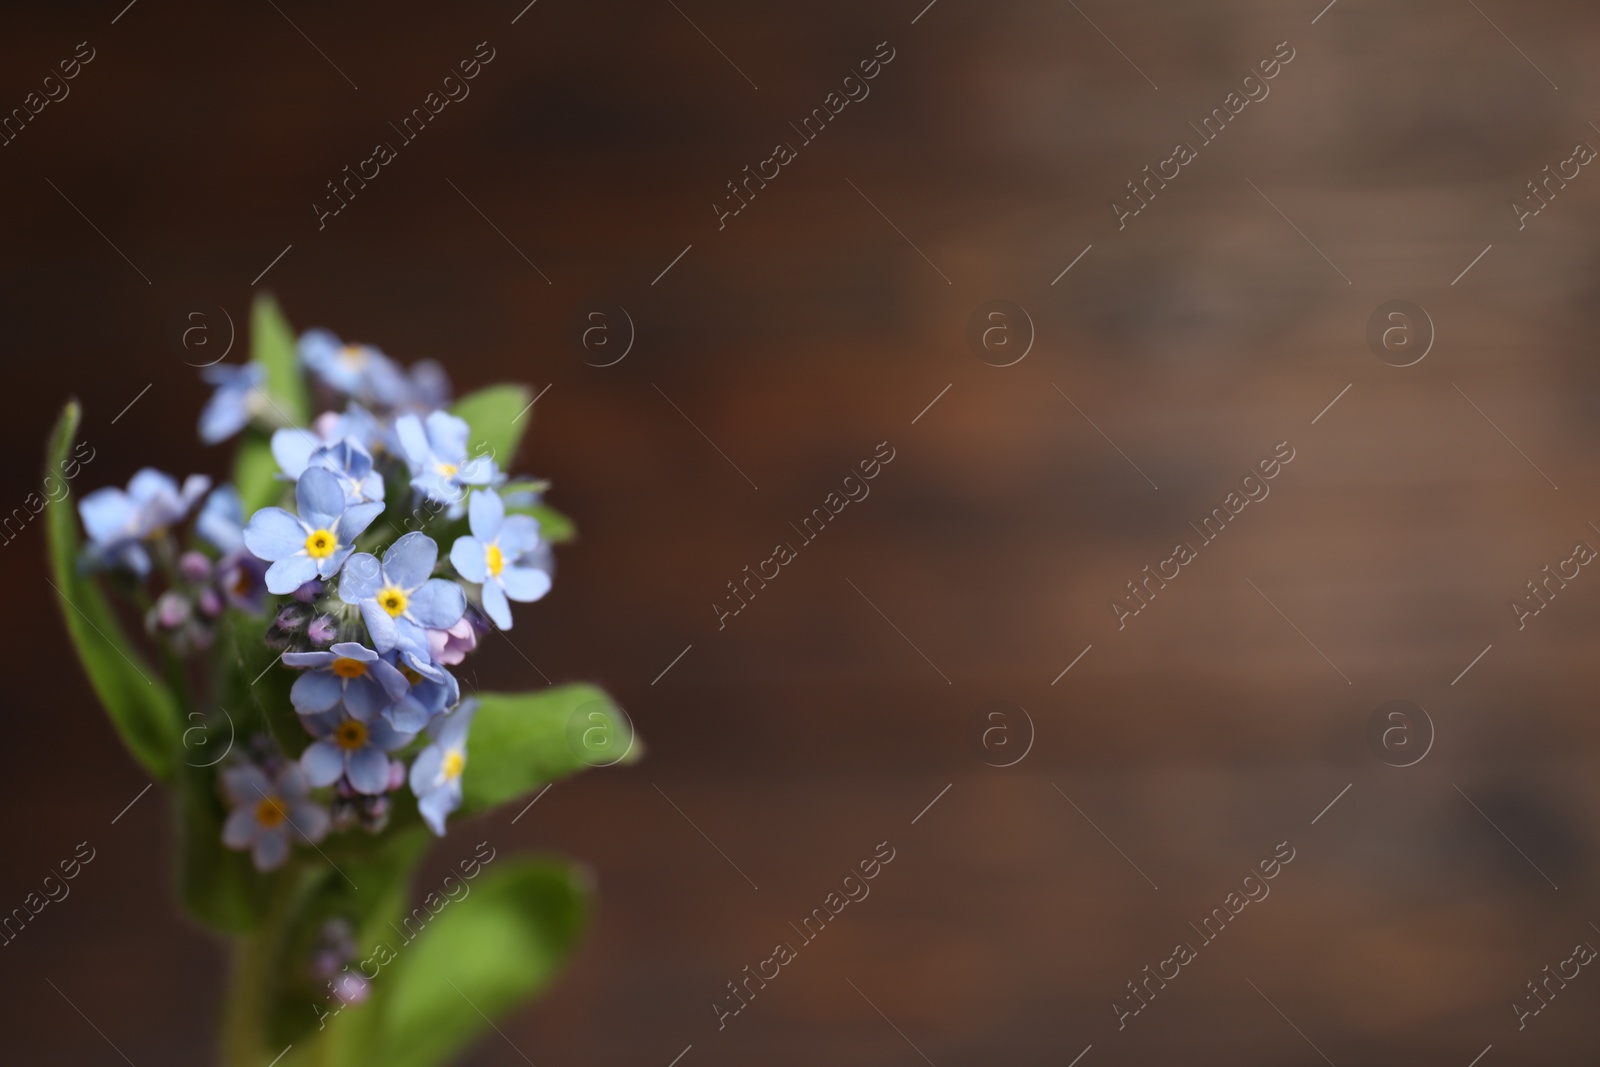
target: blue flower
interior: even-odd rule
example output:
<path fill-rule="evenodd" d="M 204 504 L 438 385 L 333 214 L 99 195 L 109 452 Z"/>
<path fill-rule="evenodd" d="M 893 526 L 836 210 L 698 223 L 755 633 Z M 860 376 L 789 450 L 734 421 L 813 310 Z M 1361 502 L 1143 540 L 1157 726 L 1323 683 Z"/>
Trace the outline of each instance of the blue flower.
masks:
<path fill-rule="evenodd" d="M 214 488 L 207 496 L 197 516 L 195 528 L 198 535 L 224 555 L 244 550 L 242 502 L 236 489 L 229 483 Z"/>
<path fill-rule="evenodd" d="M 373 458 L 367 448 L 354 436 L 346 436 L 327 443 L 316 437 L 309 431 L 296 428 L 276 430 L 271 441 L 272 452 L 283 474 L 291 480 L 297 480 L 305 470 L 317 467 L 331 471 L 339 477 L 349 503 L 382 502 L 385 494 L 382 476 L 373 469 Z"/>
<path fill-rule="evenodd" d="M 413 740 L 416 734 L 398 732 L 380 717 L 366 723 L 341 711 L 304 716 L 301 721 L 317 739 L 301 754 L 300 765 L 312 786 L 330 786 L 343 775 L 357 792 L 369 795 L 381 795 L 387 791 L 390 777 L 389 752 L 402 748 Z"/>
<path fill-rule="evenodd" d="M 198 426 L 199 436 L 206 444 L 215 444 L 232 437 L 247 425 L 261 410 L 266 396 L 259 391 L 266 381 L 265 367 L 254 361 L 239 365 L 216 364 L 202 369 L 203 380 L 218 387 L 202 411 Z"/>
<path fill-rule="evenodd" d="M 164 535 L 170 527 L 181 521 L 210 486 L 210 479 L 202 475 L 190 475 L 180 488 L 172 476 L 147 467 L 135 473 L 126 490 L 106 486 L 87 494 L 79 503 L 79 512 L 90 541 L 85 551 L 85 560 L 92 566 L 125 568 L 142 577 L 150 572 L 151 562 L 143 541 Z"/>
<path fill-rule="evenodd" d="M 384 710 L 383 715 L 398 731 L 414 733 L 420 731 L 436 715 L 457 702 L 460 696 L 459 682 L 448 671 L 411 651 L 396 649 L 386 655 L 410 685 L 405 695 Z"/>
<path fill-rule="evenodd" d="M 381 563 L 370 553 L 360 553 L 351 558 L 340 581 L 339 595 L 345 603 L 358 605 L 376 648 L 382 653 L 398 647 L 425 658 L 429 655 L 426 628 L 445 629 L 459 621 L 465 611 L 465 597 L 457 583 L 430 577 L 437 558 L 437 544 L 426 535 L 416 531 L 403 535 L 387 550 Z"/>
<path fill-rule="evenodd" d="M 419 753 L 411 766 L 409 778 L 411 789 L 418 799 L 418 810 L 432 830 L 443 837 L 446 816 L 458 809 L 462 802 L 461 777 L 467 762 L 466 746 L 468 734 L 477 705 L 476 699 L 467 698 L 453 711 L 435 719 L 427 731 L 433 743 Z"/>
<path fill-rule="evenodd" d="M 353 542 L 384 509 L 381 503 L 349 505 L 338 476 L 322 468 L 310 468 L 303 473 L 295 486 L 299 517 L 279 507 L 266 507 L 254 513 L 244 531 L 244 543 L 256 556 L 273 562 L 266 575 L 267 588 L 274 594 L 288 594 L 315 577 L 330 578 L 353 552 Z"/>
<path fill-rule="evenodd" d="M 291 703 L 301 715 L 326 712 L 340 705 L 356 719 L 367 723 L 408 693 L 408 679 L 401 671 L 358 642 L 334 643 L 328 651 L 286 652 L 281 659 L 290 668 L 313 668 L 296 679 L 290 694 Z"/>
<path fill-rule="evenodd" d="M 481 583 L 483 608 L 502 630 L 513 627 L 509 600 L 532 603 L 550 590 L 551 578 L 544 569 L 523 564 L 524 557 L 539 547 L 538 523 L 532 517 L 523 515 L 506 516 L 504 503 L 494 491 L 477 490 L 472 493 L 469 504 L 469 523 L 471 534 L 458 538 L 452 545 L 450 559 L 457 572 L 469 582 Z"/>
<path fill-rule="evenodd" d="M 412 475 L 411 485 L 431 498 L 453 504 L 451 517 L 458 515 L 464 486 L 482 486 L 490 484 L 498 474 L 493 459 L 487 456 L 468 457 L 469 426 L 463 419 L 436 410 L 428 416 L 425 423 L 413 414 L 402 415 L 395 421 L 394 429 Z"/>
<path fill-rule="evenodd" d="M 298 344 L 300 358 L 317 376 L 337 391 L 364 401 L 387 407 L 405 404 L 411 392 L 410 384 L 399 367 L 376 348 L 364 345 L 345 345 L 330 331 L 316 329 L 301 334 Z"/>
<path fill-rule="evenodd" d="M 226 769 L 221 775 L 223 787 L 234 807 L 224 824 L 222 837 L 224 844 L 233 849 L 250 849 L 255 867 L 263 872 L 281 866 L 289 854 L 291 837 L 304 842 L 315 842 L 322 839 L 329 827 L 329 816 L 325 809 L 308 799 L 309 783 L 300 766 L 290 763 L 272 777 L 255 765 L 243 764 Z"/>

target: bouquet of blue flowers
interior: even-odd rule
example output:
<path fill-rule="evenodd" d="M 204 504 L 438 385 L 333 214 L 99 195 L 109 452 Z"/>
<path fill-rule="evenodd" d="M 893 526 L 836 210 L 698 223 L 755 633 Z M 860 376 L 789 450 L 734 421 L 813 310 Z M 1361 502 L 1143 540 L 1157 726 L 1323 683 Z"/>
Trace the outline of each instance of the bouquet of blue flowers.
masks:
<path fill-rule="evenodd" d="M 239 439 L 230 482 L 140 470 L 126 487 L 90 491 L 76 509 L 52 508 L 47 521 L 54 584 L 77 653 L 101 703 L 135 759 L 172 792 L 179 838 L 179 885 L 188 911 L 235 941 L 235 965 L 222 1023 L 222 1062 L 231 1067 L 342 1065 L 417 1067 L 443 1063 L 499 1016 L 547 984 L 573 949 L 586 917 L 589 883 L 581 869 L 555 858 L 502 858 L 488 840 L 461 849 L 439 887 L 413 905 L 413 875 L 431 840 L 460 818 L 519 801 L 529 805 L 550 782 L 581 769 L 635 760 L 640 754 L 625 714 L 597 687 L 575 683 L 524 694 L 464 693 L 455 670 L 483 639 L 513 627 L 513 606 L 537 602 L 551 587 L 554 545 L 573 537 L 573 524 L 543 501 L 546 484 L 507 474 L 533 403 L 524 386 L 496 385 L 451 402 L 446 372 L 432 361 L 404 368 L 371 346 L 344 344 L 324 330 L 295 336 L 271 299 L 261 298 L 252 311 L 250 361 L 203 369 L 215 392 L 198 420 L 207 444 Z M 78 435 L 77 403 L 68 404 L 51 439 L 47 471 L 65 463 Z M 138 616 L 148 640 L 131 641 L 123 621 Z"/>

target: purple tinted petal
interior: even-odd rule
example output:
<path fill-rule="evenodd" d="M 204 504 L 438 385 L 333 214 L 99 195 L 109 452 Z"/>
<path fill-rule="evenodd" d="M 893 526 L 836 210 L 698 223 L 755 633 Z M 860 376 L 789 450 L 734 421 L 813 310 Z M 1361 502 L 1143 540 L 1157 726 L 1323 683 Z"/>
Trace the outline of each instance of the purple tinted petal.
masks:
<path fill-rule="evenodd" d="M 456 539 L 451 548 L 450 555 L 451 564 L 461 576 L 469 582 L 482 583 L 487 577 L 486 549 L 484 543 L 477 536 L 467 535 Z"/>
<path fill-rule="evenodd" d="M 305 668 L 324 667 L 332 663 L 336 657 L 333 652 L 323 651 L 314 652 L 288 652 L 283 655 L 282 660 L 285 665 L 294 668 Z"/>
<path fill-rule="evenodd" d="M 247 763 L 229 768 L 222 773 L 222 780 L 225 792 L 234 803 L 240 805 L 253 805 L 265 795 L 270 795 L 274 789 L 273 782 L 258 768 Z"/>
<path fill-rule="evenodd" d="M 304 841 L 315 842 L 320 841 L 326 834 L 330 825 L 329 813 L 321 806 L 307 800 L 300 800 L 290 805 L 287 815 L 298 837 Z"/>
<path fill-rule="evenodd" d="M 384 713 L 387 721 L 396 731 L 413 734 L 421 731 L 427 724 L 430 717 L 428 710 L 417 700 L 410 696 L 406 696 L 388 708 Z"/>
<path fill-rule="evenodd" d="M 415 736 L 413 732 L 397 730 L 380 717 L 368 725 L 369 739 L 368 747 L 390 752 L 403 747 L 411 742 Z"/>
<path fill-rule="evenodd" d="M 222 836 L 223 843 L 230 848 L 241 849 L 248 847 L 256 835 L 258 824 L 254 816 L 254 804 L 248 804 L 234 809 L 225 820 Z"/>
<path fill-rule="evenodd" d="M 316 562 L 304 554 L 284 558 L 272 564 L 265 574 L 265 584 L 271 593 L 282 595 L 291 593 L 305 583 L 317 576 Z"/>
<path fill-rule="evenodd" d="M 368 745 L 349 754 L 346 773 L 352 786 L 359 792 L 370 795 L 380 795 L 386 791 L 389 771 L 389 761 L 384 752 L 376 746 Z"/>
<path fill-rule="evenodd" d="M 316 787 L 331 785 L 344 773 L 344 757 L 342 751 L 331 742 L 319 740 L 307 747 L 300 758 L 300 764 L 310 784 Z"/>
<path fill-rule="evenodd" d="M 309 531 L 293 514 L 279 507 L 266 507 L 255 512 L 243 531 L 243 541 L 252 554 L 263 560 L 275 561 L 303 551 Z"/>
<path fill-rule="evenodd" d="M 264 832 L 256 838 L 253 850 L 253 863 L 259 871 L 272 870 L 282 865 L 287 859 L 290 849 L 286 832 L 280 830 Z"/>
<path fill-rule="evenodd" d="M 333 656 L 354 659 L 364 663 L 371 663 L 379 659 L 377 653 L 358 642 L 348 641 L 336 643 L 330 646 L 329 653 L 324 653 Z"/>
<path fill-rule="evenodd" d="M 279 772 L 277 779 L 278 791 L 281 796 L 291 799 L 303 798 L 309 792 L 310 786 L 304 773 L 297 764 L 289 763 Z"/>
<path fill-rule="evenodd" d="M 383 561 L 384 573 L 394 585 L 408 592 L 417 588 L 427 581 L 437 560 L 438 548 L 433 539 L 417 530 L 401 536 L 385 553 Z"/>

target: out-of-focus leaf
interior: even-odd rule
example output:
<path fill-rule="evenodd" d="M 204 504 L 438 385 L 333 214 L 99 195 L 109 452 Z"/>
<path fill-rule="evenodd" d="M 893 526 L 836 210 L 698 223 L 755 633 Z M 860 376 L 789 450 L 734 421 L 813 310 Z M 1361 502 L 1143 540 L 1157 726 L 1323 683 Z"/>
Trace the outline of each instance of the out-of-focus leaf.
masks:
<path fill-rule="evenodd" d="M 465 420 L 471 430 L 469 455 L 487 454 L 491 456 L 502 470 L 510 469 L 523 433 L 532 418 L 532 411 L 526 411 L 532 397 L 530 390 L 521 384 L 502 384 L 479 390 L 462 398 L 453 405 L 451 413 Z"/>
<path fill-rule="evenodd" d="M 234 462 L 232 481 L 239 493 L 244 516 L 247 520 L 259 508 L 278 503 L 292 483 L 278 478 L 279 468 L 271 453 L 269 435 L 257 429 L 249 428 L 240 435 Z"/>
<path fill-rule="evenodd" d="M 446 903 L 413 943 L 399 949 L 392 973 L 379 974 L 382 1046 L 381 1056 L 371 1061 L 390 1067 L 438 1067 L 508 1012 L 549 985 L 570 956 L 584 928 L 588 911 L 586 878 L 573 867 L 555 860 L 506 859 L 484 870 L 463 899 Z"/>
<path fill-rule="evenodd" d="M 555 544 L 571 542 L 576 538 L 576 525 L 570 518 L 553 508 L 541 502 L 530 506 L 508 505 L 507 513 L 529 515 L 538 520 L 540 533 L 543 540 Z"/>
<path fill-rule="evenodd" d="M 163 781 L 171 780 L 178 745 L 180 714 L 172 691 L 129 642 L 107 599 L 93 579 L 78 572 L 80 541 L 74 504 L 66 498 L 46 507 L 45 526 L 50 562 L 50 581 L 55 590 L 68 631 L 92 687 L 130 752 L 150 774 Z M 81 415 L 76 400 L 65 406 L 49 441 L 45 476 L 57 477 L 73 446 Z"/>
<path fill-rule="evenodd" d="M 294 333 L 272 296 L 263 294 L 257 297 L 252 307 L 251 332 L 251 359 L 262 364 L 266 371 L 267 391 L 281 418 L 296 426 L 307 426 L 310 418 L 310 403 L 306 381 L 299 364 Z"/>
<path fill-rule="evenodd" d="M 461 779 L 464 793 L 463 814 L 479 811 L 517 799 L 550 782 L 589 767 L 635 762 L 643 753 L 625 716 L 604 691 L 590 684 L 569 684 L 527 694 L 480 694 L 468 742 L 467 767 Z"/>

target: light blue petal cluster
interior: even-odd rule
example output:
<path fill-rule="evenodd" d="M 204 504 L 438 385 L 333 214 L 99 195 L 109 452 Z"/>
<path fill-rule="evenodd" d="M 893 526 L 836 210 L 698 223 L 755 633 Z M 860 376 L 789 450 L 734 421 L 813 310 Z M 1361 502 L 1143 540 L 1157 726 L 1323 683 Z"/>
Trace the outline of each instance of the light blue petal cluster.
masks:
<path fill-rule="evenodd" d="M 152 468 L 145 468 L 134 474 L 126 490 L 105 486 L 86 495 L 79 501 L 79 511 L 89 542 L 85 550 L 85 560 L 90 566 L 126 569 L 141 577 L 150 573 L 151 562 L 143 541 L 160 535 L 183 520 L 210 486 L 210 479 L 202 475 L 190 475 L 180 487 L 173 477 Z"/>
<path fill-rule="evenodd" d="M 305 470 L 318 467 L 328 470 L 339 477 L 349 503 L 354 504 L 384 501 L 384 486 L 382 476 L 375 470 L 371 453 L 355 436 L 345 436 L 327 442 L 307 430 L 295 428 L 276 430 L 270 444 L 283 476 L 296 481 Z"/>
<path fill-rule="evenodd" d="M 221 772 L 223 790 L 234 807 L 224 823 L 222 841 L 230 848 L 250 851 L 257 870 L 266 871 L 280 867 L 288 858 L 291 840 L 312 843 L 322 840 L 329 828 L 330 820 L 327 810 L 307 798 L 312 783 L 298 765 L 289 763 L 274 778 L 253 764 L 239 764 Z M 263 808 L 263 802 L 270 802 L 283 817 L 279 819 L 271 807 Z M 264 810 L 269 817 L 268 821 L 261 820 Z"/>
<path fill-rule="evenodd" d="M 292 668 L 310 668 L 295 681 L 290 694 L 292 704 L 300 715 L 323 713 L 341 706 L 355 719 L 367 722 L 384 713 L 397 701 L 406 696 L 409 686 L 407 679 L 392 663 L 380 658 L 377 652 L 356 642 L 340 642 L 332 645 L 329 650 L 303 653 L 289 652 L 283 655 L 283 663 Z"/>
<path fill-rule="evenodd" d="M 287 594 L 314 578 L 330 578 L 339 571 L 353 551 L 354 541 L 383 510 L 382 503 L 349 504 L 339 478 L 332 472 L 319 467 L 305 469 L 296 484 L 297 515 L 278 507 L 264 508 L 253 514 L 243 533 L 245 544 L 256 557 L 273 562 L 266 575 L 267 588 L 274 594 Z M 334 544 L 314 551 L 313 534 L 331 535 Z"/>
<path fill-rule="evenodd" d="M 470 430 L 466 421 L 442 411 L 435 411 L 428 415 L 425 421 L 412 414 L 401 415 L 394 423 L 395 434 L 411 473 L 411 485 L 431 499 L 450 504 L 451 518 L 459 516 L 466 487 L 491 485 L 499 474 L 492 456 L 469 457 Z"/>
<path fill-rule="evenodd" d="M 461 770 L 465 767 L 467 739 L 477 707 L 476 699 L 466 698 L 453 711 L 435 718 L 427 730 L 432 743 L 418 754 L 412 765 L 409 776 L 409 784 L 418 801 L 419 812 L 436 835 L 444 836 L 446 817 L 459 808 L 462 802 Z"/>
<path fill-rule="evenodd" d="M 259 391 L 266 381 L 265 367 L 254 361 L 239 365 L 217 364 L 202 368 L 202 380 L 218 387 L 200 414 L 198 430 L 201 441 L 214 445 L 233 436 L 250 423 L 265 398 Z"/>
<path fill-rule="evenodd" d="M 414 739 L 415 734 L 397 731 L 380 717 L 364 723 L 339 708 L 328 712 L 302 717 L 301 721 L 317 739 L 301 754 L 300 765 L 312 786 L 331 786 L 343 776 L 357 792 L 369 795 L 380 795 L 387 791 L 389 776 L 389 753 L 404 747 Z"/>
<path fill-rule="evenodd" d="M 437 544 L 426 535 L 416 531 L 401 536 L 386 552 L 381 562 L 369 553 L 359 553 L 352 557 L 340 581 L 339 596 L 345 603 L 358 606 L 375 647 L 382 653 L 398 647 L 424 658 L 430 657 L 426 629 L 447 629 L 461 619 L 466 607 L 465 596 L 456 582 L 430 577 L 437 559 Z"/>
<path fill-rule="evenodd" d="M 412 391 L 411 383 L 401 368 L 373 346 L 343 344 L 337 336 L 326 330 L 309 330 L 299 338 L 298 350 L 301 361 L 324 382 L 339 392 L 365 402 L 385 407 L 398 407 L 409 403 Z"/>
<path fill-rule="evenodd" d="M 547 569 L 539 565 L 541 542 L 537 520 L 527 515 L 506 516 L 504 502 L 493 490 L 476 490 L 471 495 L 468 514 L 471 533 L 456 539 L 451 548 L 451 563 L 465 580 L 482 585 L 481 596 L 484 610 L 501 630 L 513 627 L 509 601 L 532 602 L 544 596 L 551 588 L 551 577 Z"/>

